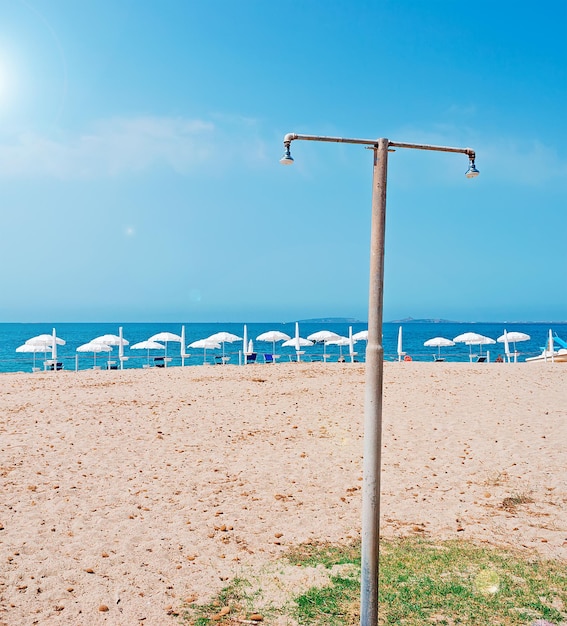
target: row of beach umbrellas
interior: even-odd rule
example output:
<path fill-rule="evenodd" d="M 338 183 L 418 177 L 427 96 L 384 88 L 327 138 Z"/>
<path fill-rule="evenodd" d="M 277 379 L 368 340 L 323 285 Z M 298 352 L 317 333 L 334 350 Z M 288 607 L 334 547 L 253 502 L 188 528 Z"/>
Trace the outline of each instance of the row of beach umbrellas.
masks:
<path fill-rule="evenodd" d="M 323 357 L 326 361 L 326 345 L 337 345 L 342 358 L 342 348 L 348 346 L 352 361 L 355 355 L 354 342 L 368 340 L 368 330 L 353 334 L 350 326 L 348 337 L 326 330 L 318 331 L 304 338 L 300 336 L 299 323 L 296 322 L 294 338 L 278 330 L 270 330 L 257 336 L 256 341 L 271 343 L 275 363 L 276 353 L 276 344 L 281 342 L 282 347 L 291 347 L 295 349 L 299 361 L 303 348 L 319 343 L 323 344 Z M 438 359 L 441 355 L 441 347 L 453 346 L 457 343 L 463 343 L 470 346 L 470 357 L 472 361 L 472 346 L 478 345 L 482 355 L 482 346 L 497 343 L 504 343 L 504 351 L 509 361 L 512 353 L 516 359 L 516 343 L 529 340 L 531 336 L 520 332 L 505 332 L 496 340 L 474 332 L 463 333 L 452 339 L 441 337 L 435 337 L 426 341 L 424 347 L 438 347 Z M 204 350 L 204 361 L 206 361 L 206 350 L 222 349 L 222 358 L 225 363 L 225 344 L 239 341 L 243 341 L 243 354 L 246 356 L 254 353 L 253 340 L 248 337 L 247 325 L 243 327 L 243 337 L 227 332 L 219 332 L 191 343 L 186 347 Z M 124 347 L 130 344 L 124 337 L 120 326 L 118 335 L 109 334 L 97 337 L 78 347 L 77 352 L 93 353 L 96 368 L 96 355 L 102 352 L 110 353 L 114 346 L 118 346 L 118 357 L 121 369 L 128 357 L 124 355 Z M 182 366 L 187 355 L 185 351 L 185 328 L 183 325 L 180 335 L 169 332 L 161 332 L 153 335 L 146 340 L 130 346 L 132 350 L 147 350 L 149 365 L 150 357 L 150 350 L 164 350 L 164 365 L 167 365 L 167 355 L 168 343 L 177 342 L 181 345 Z M 32 353 L 34 358 L 34 371 L 36 354 L 42 352 L 47 359 L 47 352 L 51 352 L 51 359 L 54 364 L 57 360 L 57 347 L 65 344 L 64 340 L 57 337 L 55 327 L 52 334 L 44 334 L 30 338 L 15 351 Z M 404 355 L 402 344 L 402 326 L 399 327 L 397 352 L 399 361 Z M 514 345 L 514 352 L 510 353 L 510 344 Z"/>
<path fill-rule="evenodd" d="M 516 331 L 510 332 L 504 330 L 504 334 L 496 340 L 478 333 L 469 332 L 459 335 L 452 340 L 442 337 L 436 337 L 424 342 L 424 346 L 429 347 L 438 347 L 438 358 L 440 358 L 440 351 L 441 347 L 453 346 L 457 343 L 462 343 L 469 346 L 470 350 L 470 358 L 472 361 L 472 346 L 479 345 L 481 356 L 482 354 L 482 346 L 493 344 L 497 342 L 504 344 L 504 352 L 509 362 L 513 353 L 515 361 L 517 357 L 516 343 L 519 342 L 530 340 L 530 336 L 528 334 Z M 514 352 L 510 353 L 510 344 L 513 344 Z"/>
<path fill-rule="evenodd" d="M 128 346 L 133 350 L 146 350 L 149 365 L 151 350 L 164 350 L 164 365 L 167 365 L 167 355 L 168 343 L 177 342 L 181 345 L 182 365 L 187 355 L 185 351 L 185 328 L 183 325 L 180 335 L 169 332 L 162 332 L 153 335 L 146 340 L 132 345 L 123 336 L 121 326 L 118 335 L 108 334 L 96 337 L 76 348 L 77 353 L 92 353 L 95 368 L 97 354 L 111 352 L 114 346 L 118 346 L 118 358 L 121 368 L 128 357 L 124 355 L 124 347 Z M 326 345 L 338 345 L 342 357 L 342 346 L 350 346 L 350 354 L 354 355 L 353 345 L 357 341 L 367 339 L 367 331 L 362 331 L 353 335 L 351 327 L 347 338 L 330 331 L 324 330 L 314 333 L 306 338 L 299 336 L 299 323 L 295 323 L 295 337 L 277 330 L 267 331 L 257 336 L 256 341 L 272 343 L 272 352 L 276 358 L 276 343 L 282 342 L 282 347 L 293 347 L 297 352 L 297 358 L 300 359 L 301 348 L 319 343 L 324 344 L 324 358 L 326 358 Z M 225 359 L 225 344 L 243 340 L 243 355 L 248 355 L 254 352 L 253 340 L 248 338 L 247 326 L 244 325 L 243 337 L 227 332 L 219 332 L 191 343 L 186 347 L 204 350 L 204 360 L 208 349 L 222 349 L 223 363 Z M 53 363 L 57 363 L 57 347 L 66 344 L 65 340 L 57 337 L 55 327 L 52 334 L 44 334 L 33 337 L 17 348 L 16 352 L 33 353 L 33 368 L 36 369 L 36 353 L 44 353 L 45 360 L 49 351 Z"/>

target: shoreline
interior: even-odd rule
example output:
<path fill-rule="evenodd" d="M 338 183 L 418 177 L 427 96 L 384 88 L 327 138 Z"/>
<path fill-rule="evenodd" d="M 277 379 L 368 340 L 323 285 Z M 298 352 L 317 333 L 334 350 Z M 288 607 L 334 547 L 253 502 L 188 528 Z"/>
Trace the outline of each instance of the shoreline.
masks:
<path fill-rule="evenodd" d="M 114 371 L 108 376 L 92 371 L 0 375 L 1 462 L 0 557 L 5 564 L 0 580 L 0 623 L 99 624 L 172 623 L 165 610 L 194 595 L 203 603 L 244 568 L 260 568 L 278 558 L 289 546 L 306 541 L 345 541 L 359 537 L 364 375 L 364 364 L 279 363 L 277 367 L 199 367 Z M 567 487 L 564 476 L 567 392 L 567 368 L 532 364 L 494 367 L 465 363 L 384 363 L 384 404 L 381 518 L 382 536 L 418 535 L 434 539 L 466 539 L 514 548 L 567 562 Z M 524 495 L 526 503 L 506 507 L 507 498 Z"/>

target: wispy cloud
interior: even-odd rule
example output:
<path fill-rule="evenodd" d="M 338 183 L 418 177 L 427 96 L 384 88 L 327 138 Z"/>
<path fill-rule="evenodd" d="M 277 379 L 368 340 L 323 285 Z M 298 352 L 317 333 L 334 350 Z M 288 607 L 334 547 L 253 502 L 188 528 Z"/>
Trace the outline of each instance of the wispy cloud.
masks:
<path fill-rule="evenodd" d="M 490 170 L 494 172 L 493 177 L 500 181 L 533 186 L 554 181 L 564 184 L 567 179 L 567 161 L 561 158 L 556 148 L 545 144 L 538 140 L 526 141 L 522 142 L 510 139 L 502 139 L 487 143 L 483 146 L 483 159 Z"/>
<path fill-rule="evenodd" d="M 0 142 L 0 177 L 12 178 L 36 176 L 63 179 L 83 178 L 88 179 L 140 172 L 156 166 L 166 166 L 179 173 L 186 173 L 212 161 L 233 142 L 227 140 L 227 135 L 238 134 L 234 120 L 228 129 L 210 121 L 194 119 L 143 116 L 131 118 L 116 118 L 97 122 L 87 131 L 71 136 L 56 139 L 31 133 L 26 133 Z M 242 120 L 241 134 L 249 135 L 250 120 Z"/>
<path fill-rule="evenodd" d="M 396 133 L 395 139 L 401 141 L 461 147 L 471 147 L 476 151 L 477 159 L 476 163 L 483 176 L 488 174 L 491 180 L 507 184 L 512 183 L 522 186 L 534 186 L 553 182 L 562 185 L 567 181 L 567 160 L 561 155 L 556 147 L 536 138 L 524 138 L 520 140 L 514 137 L 500 136 L 486 137 L 472 129 L 463 127 L 458 128 L 448 124 L 440 124 L 430 129 L 402 128 Z M 424 175 L 435 177 L 435 162 L 430 159 L 420 159 Z"/>

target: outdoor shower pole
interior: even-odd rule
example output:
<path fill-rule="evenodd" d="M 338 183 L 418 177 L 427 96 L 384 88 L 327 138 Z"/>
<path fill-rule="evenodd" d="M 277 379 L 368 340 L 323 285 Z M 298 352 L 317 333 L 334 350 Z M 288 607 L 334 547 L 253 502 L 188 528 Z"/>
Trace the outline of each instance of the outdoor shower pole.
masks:
<path fill-rule="evenodd" d="M 383 361 L 384 351 L 382 342 L 385 233 L 387 167 L 388 161 L 388 139 L 381 138 L 373 148 L 373 178 L 372 201 L 370 257 L 370 274 L 368 312 L 368 340 L 366 354 L 366 378 L 365 389 L 362 512 L 361 581 L 360 622 L 361 626 L 375 626 L 378 622 L 378 592 L 380 500 L 383 377 Z"/>
<path fill-rule="evenodd" d="M 368 340 L 366 354 L 366 372 L 364 418 L 364 440 L 362 510 L 361 582 L 360 626 L 377 626 L 378 620 L 379 543 L 382 413 L 383 385 L 383 359 L 384 353 L 382 341 L 386 198 L 387 169 L 389 148 L 395 147 L 458 153 L 466 154 L 469 158 L 469 168 L 466 173 L 467 178 L 476 177 L 479 173 L 475 166 L 475 152 L 469 148 L 457 148 L 392 142 L 385 138 L 373 140 L 289 134 L 284 137 L 284 155 L 280 161 L 283 165 L 291 165 L 293 161 L 290 150 L 291 140 L 303 140 L 357 144 L 369 146 L 374 155 L 373 176 L 368 327 Z"/>

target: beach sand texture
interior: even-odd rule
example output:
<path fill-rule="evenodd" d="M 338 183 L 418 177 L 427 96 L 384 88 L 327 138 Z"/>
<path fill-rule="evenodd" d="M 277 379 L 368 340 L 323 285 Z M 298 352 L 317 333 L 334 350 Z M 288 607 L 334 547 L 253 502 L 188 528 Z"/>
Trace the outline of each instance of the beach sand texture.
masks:
<path fill-rule="evenodd" d="M 276 365 L 218 366 L 141 370 L 6 374 L 0 376 L 0 624 L 155 625 L 178 623 L 169 613 L 190 597 L 202 603 L 247 568 L 260 568 L 282 555 L 289 546 L 307 541 L 345 541 L 360 535 L 364 364 L 281 364 Z M 415 535 L 443 539 L 462 538 L 533 551 L 547 557 L 567 560 L 567 367 L 563 364 L 518 364 L 418 363 L 385 363 L 381 515 L 383 536 Z"/>

